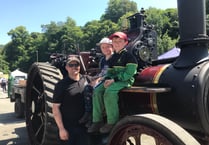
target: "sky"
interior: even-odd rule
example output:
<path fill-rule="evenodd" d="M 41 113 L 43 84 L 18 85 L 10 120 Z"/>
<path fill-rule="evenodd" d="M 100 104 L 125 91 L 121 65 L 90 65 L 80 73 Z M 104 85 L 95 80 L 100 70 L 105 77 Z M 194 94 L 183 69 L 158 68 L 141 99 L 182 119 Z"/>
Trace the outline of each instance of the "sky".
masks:
<path fill-rule="evenodd" d="M 34 32 L 41 32 L 41 25 L 51 24 L 49 23 L 53 21 L 56 22 L 66 22 L 67 17 L 71 17 L 75 21 L 78 26 L 84 26 L 88 22 L 94 20 L 99 20 L 101 16 L 105 13 L 105 9 L 109 6 L 108 5 L 109 0 L 0 0 L 0 44 L 4 44 L 8 43 L 11 39 L 7 34 L 10 30 L 14 29 L 19 26 L 24 26 L 29 33 Z M 161 9 L 172 8 L 177 8 L 177 0 L 131 0 L 137 3 L 138 11 L 142 8 L 146 9 L 150 7 L 153 7 Z"/>

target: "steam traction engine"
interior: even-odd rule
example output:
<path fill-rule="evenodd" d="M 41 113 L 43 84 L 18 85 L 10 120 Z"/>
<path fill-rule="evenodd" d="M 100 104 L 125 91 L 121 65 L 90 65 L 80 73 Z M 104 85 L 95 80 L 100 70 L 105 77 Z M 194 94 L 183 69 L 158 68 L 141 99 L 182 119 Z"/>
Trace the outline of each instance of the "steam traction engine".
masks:
<path fill-rule="evenodd" d="M 127 33 L 131 40 L 128 46 L 128 50 L 132 52 L 137 59 L 139 64 L 138 72 L 134 86 L 128 89 L 123 89 L 120 93 L 120 100 L 119 100 L 121 120 L 116 125 L 108 137 L 107 145 L 139 145 L 143 144 L 170 145 L 196 145 L 200 144 L 205 145 L 209 144 L 209 72 L 208 49 L 208 44 L 209 40 L 206 34 L 205 17 L 205 0 L 178 0 L 178 9 L 180 29 L 180 39 L 177 46 L 181 49 L 180 56 L 173 59 L 157 60 L 153 61 L 156 57 L 156 33 L 152 28 L 144 23 L 144 17 L 143 12 L 134 15 L 129 18 L 131 24 L 131 28 Z M 52 113 L 52 96 L 55 83 L 61 79 L 65 73 L 63 69 L 65 57 L 55 57 L 52 64 L 46 63 L 37 63 L 33 64 L 29 72 L 26 95 L 26 123 L 30 141 L 32 145 L 54 145 L 58 144 L 57 139 L 57 128 L 54 121 Z M 93 73 L 97 69 L 90 66 L 93 58 L 89 52 L 81 52 L 79 56 L 83 65 L 82 72 Z"/>

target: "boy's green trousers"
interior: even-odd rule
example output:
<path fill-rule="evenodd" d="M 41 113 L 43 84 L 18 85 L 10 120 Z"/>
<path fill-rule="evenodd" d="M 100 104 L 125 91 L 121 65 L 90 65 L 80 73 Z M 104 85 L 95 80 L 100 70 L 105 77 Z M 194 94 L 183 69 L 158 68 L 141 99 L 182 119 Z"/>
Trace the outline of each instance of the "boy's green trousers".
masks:
<path fill-rule="evenodd" d="M 103 83 L 98 86 L 95 89 L 93 93 L 93 99 L 92 97 L 93 103 L 93 122 L 99 122 L 103 120 L 105 110 L 107 117 L 107 123 L 110 124 L 115 124 L 119 119 L 119 110 L 118 101 L 119 99 L 118 92 L 122 89 L 126 87 L 130 87 L 129 83 L 127 82 L 113 82 L 109 87 L 105 88 L 104 87 L 104 83 Z"/>

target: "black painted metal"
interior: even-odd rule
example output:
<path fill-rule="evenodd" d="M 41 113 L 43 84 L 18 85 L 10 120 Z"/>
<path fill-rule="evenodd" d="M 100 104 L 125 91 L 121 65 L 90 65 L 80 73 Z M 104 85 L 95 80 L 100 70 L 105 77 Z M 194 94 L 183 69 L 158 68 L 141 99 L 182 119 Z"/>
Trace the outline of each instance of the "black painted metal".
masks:
<path fill-rule="evenodd" d="M 173 65 L 176 67 L 189 67 L 197 65 L 197 63 L 200 63 L 206 60 L 208 60 L 208 54 L 207 43 L 209 42 L 209 38 L 206 34 L 206 23 L 205 0 L 178 0 L 178 9 L 180 32 L 180 39 L 177 45 L 181 48 L 181 52 L 179 57 L 175 63 Z"/>
<path fill-rule="evenodd" d="M 202 35 L 204 36 L 206 35 L 205 18 L 205 0 L 187 0 L 181 1 L 183 0 L 179 0 L 177 1 L 178 7 L 179 20 L 180 30 L 180 37 L 181 35 L 180 41 L 189 41 L 187 40 L 193 41 L 193 39 L 198 38 Z"/>
<path fill-rule="evenodd" d="M 158 95 L 157 100 L 160 114 L 167 117 L 181 125 L 186 129 L 199 132 L 209 136 L 209 72 L 208 49 L 208 36 L 206 35 L 205 14 L 205 0 L 178 0 L 178 8 L 180 28 L 180 39 L 178 44 L 181 49 L 180 55 L 174 63 L 173 63 L 164 71 L 159 80 L 159 83 L 163 83 L 168 84 L 172 87 L 172 91 L 167 94 L 162 94 Z"/>
<path fill-rule="evenodd" d="M 168 67 L 165 72 L 161 75 L 159 83 L 166 83 L 172 85 L 172 91 L 166 94 L 159 94 L 157 99 L 158 103 L 158 108 L 161 115 L 165 116 L 178 123 L 183 127 L 187 129 L 203 133 L 209 135 L 209 106 L 209 94 L 208 96 L 209 90 L 209 63 L 205 62 L 192 68 L 182 69 L 177 69 L 172 66 Z"/>

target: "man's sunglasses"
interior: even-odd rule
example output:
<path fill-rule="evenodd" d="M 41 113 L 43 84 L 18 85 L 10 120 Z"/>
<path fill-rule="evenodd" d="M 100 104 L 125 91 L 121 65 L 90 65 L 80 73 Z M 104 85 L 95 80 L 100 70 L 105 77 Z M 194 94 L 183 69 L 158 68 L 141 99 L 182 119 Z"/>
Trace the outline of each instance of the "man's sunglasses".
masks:
<path fill-rule="evenodd" d="M 73 64 L 68 64 L 69 67 L 77 67 L 81 66 L 77 63 Z"/>

